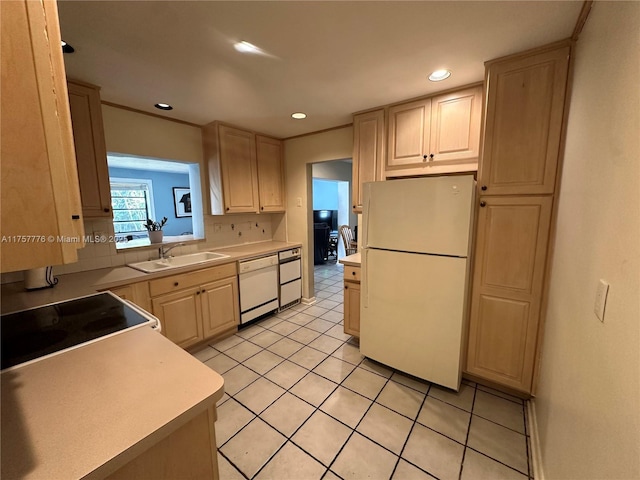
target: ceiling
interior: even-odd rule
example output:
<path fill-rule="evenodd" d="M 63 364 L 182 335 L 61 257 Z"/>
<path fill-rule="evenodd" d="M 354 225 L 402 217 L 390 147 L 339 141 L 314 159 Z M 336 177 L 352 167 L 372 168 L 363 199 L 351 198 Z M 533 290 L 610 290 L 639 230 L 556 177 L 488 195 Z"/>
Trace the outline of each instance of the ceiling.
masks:
<path fill-rule="evenodd" d="M 100 85 L 102 100 L 202 125 L 217 119 L 281 138 L 293 136 L 351 123 L 351 113 L 483 80 L 484 61 L 556 41 L 571 36 L 583 1 L 476 1 L 354 1 L 262 1 L 61 1 L 58 5 L 63 39 L 75 48 L 74 54 L 64 54 L 68 77 Z M 244 40 L 261 48 L 267 55 L 242 54 L 233 49 L 233 43 Z M 426 80 L 430 72 L 444 67 L 452 71 L 452 77 L 437 84 Z M 166 113 L 152 107 L 156 102 L 170 103 L 175 109 Z M 290 115 L 301 110 L 309 116 L 303 120 L 293 120 Z"/>

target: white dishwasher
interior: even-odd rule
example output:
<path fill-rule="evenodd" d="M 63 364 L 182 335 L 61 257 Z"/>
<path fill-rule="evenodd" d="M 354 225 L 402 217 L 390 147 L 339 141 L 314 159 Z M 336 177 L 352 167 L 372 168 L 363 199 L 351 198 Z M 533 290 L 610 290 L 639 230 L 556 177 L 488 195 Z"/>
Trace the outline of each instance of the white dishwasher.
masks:
<path fill-rule="evenodd" d="M 278 298 L 278 255 L 271 255 L 245 261 L 238 261 L 239 273 L 240 305 L 241 315 L 240 323 L 241 325 L 268 313 L 278 310 L 279 305 Z"/>

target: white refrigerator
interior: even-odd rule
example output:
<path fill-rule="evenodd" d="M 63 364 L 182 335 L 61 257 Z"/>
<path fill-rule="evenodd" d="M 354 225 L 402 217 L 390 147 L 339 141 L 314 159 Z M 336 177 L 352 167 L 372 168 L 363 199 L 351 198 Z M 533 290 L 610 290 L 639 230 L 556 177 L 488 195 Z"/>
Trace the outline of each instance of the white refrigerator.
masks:
<path fill-rule="evenodd" d="M 474 219 L 475 183 L 473 175 L 461 175 L 384 181 L 364 184 L 362 239 L 362 252 L 360 352 L 367 357 L 406 373 L 455 390 L 460 387 L 463 338 L 466 333 L 466 321 L 468 304 L 470 243 Z"/>

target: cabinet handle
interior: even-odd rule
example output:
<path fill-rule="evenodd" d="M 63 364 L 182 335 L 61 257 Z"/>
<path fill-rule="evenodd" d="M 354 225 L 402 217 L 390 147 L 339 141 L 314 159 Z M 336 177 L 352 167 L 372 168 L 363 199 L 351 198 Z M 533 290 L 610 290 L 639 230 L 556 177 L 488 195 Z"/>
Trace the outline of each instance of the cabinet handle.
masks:
<path fill-rule="evenodd" d="M 432 153 L 430 154 L 430 158 L 432 161 L 435 155 Z"/>
<path fill-rule="evenodd" d="M 226 207 L 226 211 L 229 211 L 231 209 L 228 207 Z"/>
<path fill-rule="evenodd" d="M 264 210 L 264 209 L 263 205 L 260 209 L 263 210 Z"/>
<path fill-rule="evenodd" d="M 72 220 L 76 220 L 80 219 L 80 215 L 72 215 Z"/>
<path fill-rule="evenodd" d="M 199 295 L 200 295 L 201 291 L 197 291 L 196 294 Z"/>
<path fill-rule="evenodd" d="M 343 287 L 346 289 L 348 289 L 348 286 L 346 285 Z"/>
<path fill-rule="evenodd" d="M 356 207 L 356 205 L 353 205 L 352 208 L 355 209 Z"/>
<path fill-rule="evenodd" d="M 429 156 L 425 154 L 424 156 L 423 154 L 423 161 L 426 161 L 428 157 Z"/>
<path fill-rule="evenodd" d="M 110 209 L 106 207 L 103 209 L 105 213 L 109 213 Z"/>
<path fill-rule="evenodd" d="M 487 190 L 487 186 L 486 185 L 482 185 L 481 188 L 481 190 L 485 191 Z"/>
<path fill-rule="evenodd" d="M 350 272 L 353 274 L 351 275 L 354 275 L 355 277 L 356 273 L 355 271 Z"/>
<path fill-rule="evenodd" d="M 486 206 L 486 202 L 485 201 L 481 201 L 480 203 L 480 207 L 484 207 Z"/>
<path fill-rule="evenodd" d="M 205 291 L 204 289 L 200 292 L 204 294 L 206 291 L 206 289 Z"/>
<path fill-rule="evenodd" d="M 179 282 L 174 282 L 174 286 L 176 286 L 176 288 L 179 284 Z"/>

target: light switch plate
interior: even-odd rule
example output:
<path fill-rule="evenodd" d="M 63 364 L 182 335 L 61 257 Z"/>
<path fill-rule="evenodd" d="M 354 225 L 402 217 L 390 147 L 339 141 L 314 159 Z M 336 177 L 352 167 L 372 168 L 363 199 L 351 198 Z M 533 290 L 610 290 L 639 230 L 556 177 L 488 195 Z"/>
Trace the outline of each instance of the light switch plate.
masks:
<path fill-rule="evenodd" d="M 609 285 L 604 279 L 600 279 L 597 289 L 595 303 L 594 308 L 594 312 L 600 321 L 604 322 L 604 318 L 606 302 L 607 297 L 608 293 Z"/>

